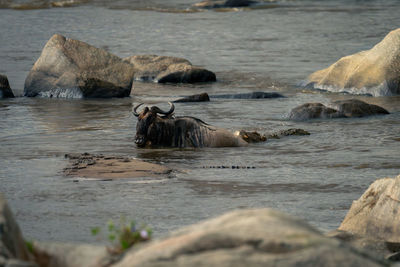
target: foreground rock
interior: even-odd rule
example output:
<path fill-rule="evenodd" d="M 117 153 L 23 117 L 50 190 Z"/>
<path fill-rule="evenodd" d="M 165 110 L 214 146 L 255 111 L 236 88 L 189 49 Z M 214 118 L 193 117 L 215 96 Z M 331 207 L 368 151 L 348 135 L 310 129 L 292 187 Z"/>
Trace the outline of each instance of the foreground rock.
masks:
<path fill-rule="evenodd" d="M 14 96 L 14 95 L 10 87 L 7 76 L 3 75 L 0 74 L 0 99 L 3 98 L 13 98 Z"/>
<path fill-rule="evenodd" d="M 164 56 L 150 55 L 136 55 L 124 59 L 124 61 L 131 64 L 135 69 L 134 79 L 141 81 L 152 81 L 160 83 L 187 83 L 210 82 L 216 81 L 216 75 L 211 71 L 198 67 L 192 65 L 188 60 L 181 58 Z"/>
<path fill-rule="evenodd" d="M 365 236 L 379 240 L 384 240 L 387 242 L 400 243 L 400 175 L 394 178 L 387 178 L 376 180 L 356 202 L 355 200 L 339 228 L 337 229 L 361 236 Z"/>
<path fill-rule="evenodd" d="M 47 97 L 88 98 L 97 98 L 126 97 L 130 95 L 134 70 L 133 66 L 112 54 L 83 42 L 66 38 L 55 33 L 47 43 L 42 51 L 41 55 L 32 68 L 25 81 L 24 95 L 31 97 L 40 96 Z"/>
<path fill-rule="evenodd" d="M 60 243 L 55 243 L 33 242 L 33 251 L 35 260 L 40 266 L 51 267 L 80 267 L 82 266 L 89 267 L 108 266 L 114 257 L 110 254 L 105 246 L 98 246 L 86 244 Z"/>
<path fill-rule="evenodd" d="M 221 0 L 223 1 L 215 0 L 207 0 L 194 4 L 193 7 L 198 8 L 210 9 L 215 8 L 228 8 L 243 7 L 247 7 L 252 5 L 258 3 L 257 1 L 247 0 Z"/>
<path fill-rule="evenodd" d="M 255 91 L 257 92 L 246 93 L 232 94 L 228 94 L 212 95 L 211 98 L 215 98 L 234 99 L 260 99 L 277 98 L 281 98 L 285 97 L 281 94 L 276 92 L 261 92 Z"/>
<path fill-rule="evenodd" d="M 321 89 L 338 92 L 339 91 L 344 91 L 357 94 L 369 94 L 374 96 L 395 95 L 400 94 L 400 28 L 391 32 L 379 43 L 369 50 L 360 52 L 356 54 L 344 57 L 329 67 L 325 69 L 315 72 L 308 77 L 308 86 Z"/>
<path fill-rule="evenodd" d="M 381 115 L 390 114 L 387 110 L 379 106 L 371 104 L 366 103 L 362 101 L 354 99 L 349 99 L 351 100 L 336 101 L 330 104 L 333 107 L 328 107 L 320 103 L 307 103 L 297 107 L 291 110 L 289 114 L 288 118 L 292 120 L 298 120 L 321 119 L 342 118 L 346 118 L 363 117 L 375 115 Z"/>
<path fill-rule="evenodd" d="M 127 178 L 150 177 L 166 177 L 170 174 L 172 170 L 164 166 L 126 157 L 95 155 L 85 153 L 83 154 L 66 154 L 65 157 L 70 159 L 70 163 L 68 167 L 64 169 L 64 173 L 66 176 L 101 179 L 116 179 Z"/>
<path fill-rule="evenodd" d="M 2 194 L 0 192 L 0 266 L 13 266 L 18 267 L 27 266 L 36 266 L 36 264 L 28 262 L 30 258 L 28 250 L 19 228 L 18 224 L 17 224 L 9 207 Z"/>
<path fill-rule="evenodd" d="M 175 103 L 179 103 L 192 102 L 206 102 L 210 101 L 209 95 L 206 93 L 200 93 L 202 94 L 197 94 L 188 96 L 178 99 L 174 101 L 171 102 Z"/>
<path fill-rule="evenodd" d="M 258 210 L 244 210 L 232 212 L 210 220 L 184 228 L 173 233 L 167 238 L 152 242 L 140 249 L 133 249 L 127 252 L 122 260 L 112 266 L 116 267 L 135 266 L 145 267 L 150 266 L 341 266 L 384 266 L 384 263 L 364 253 L 352 249 L 338 240 L 325 237 L 307 224 L 298 219 L 270 209 L 260 209 Z"/>

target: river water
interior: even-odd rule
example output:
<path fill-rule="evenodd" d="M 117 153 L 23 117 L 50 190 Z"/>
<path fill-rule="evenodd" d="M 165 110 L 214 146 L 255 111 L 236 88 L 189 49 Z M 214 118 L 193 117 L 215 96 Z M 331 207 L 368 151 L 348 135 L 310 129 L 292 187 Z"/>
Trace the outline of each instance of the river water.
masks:
<path fill-rule="evenodd" d="M 339 226 L 351 204 L 377 178 L 394 176 L 400 174 L 400 97 L 355 97 L 370 103 L 381 105 L 390 111 L 390 115 L 356 119 L 319 120 L 308 122 L 293 122 L 285 119 L 290 109 L 307 102 L 328 102 L 355 96 L 306 90 L 297 86 L 312 72 L 328 66 L 343 56 L 370 48 L 381 40 L 390 31 L 400 27 L 400 2 L 396 0 L 366 1 L 281 1 L 247 9 L 194 12 L 190 7 L 194 0 L 150 1 L 69 1 L 61 2 L 0 0 L 0 21 L 0 73 L 6 74 L 15 93 L 22 96 L 24 80 L 48 39 L 56 33 L 103 48 L 121 57 L 137 54 L 153 54 L 183 57 L 216 73 L 218 82 L 210 84 L 172 86 L 137 82 L 131 98 L 100 100 L 74 100 L 19 97 L 0 101 L 0 190 L 6 197 L 27 239 L 96 242 L 89 232 L 91 227 L 105 225 L 110 218 L 117 222 L 121 216 L 149 225 L 158 237 L 168 231 L 239 208 L 270 207 L 301 217 L 322 231 L 332 230 Z M 136 118 L 131 114 L 132 103 L 157 103 L 162 108 L 168 107 L 165 102 L 180 96 L 203 92 L 211 94 L 226 93 L 244 93 L 253 91 L 275 91 L 284 94 L 286 98 L 258 100 L 213 99 L 208 103 L 176 104 L 176 115 L 195 116 L 213 125 L 233 130 L 256 130 L 263 133 L 296 127 L 309 131 L 311 136 L 288 137 L 242 148 L 165 149 L 137 149 L 134 142 Z M 63 177 L 62 169 L 69 163 L 63 156 L 67 153 L 80 153 L 84 152 L 130 156 L 170 166 L 176 170 L 170 178 L 146 178 L 131 180 L 99 181 Z M 203 166 L 235 165 L 256 167 L 251 169 L 214 169 Z M 55 9 L 55 5 L 73 6 Z"/>

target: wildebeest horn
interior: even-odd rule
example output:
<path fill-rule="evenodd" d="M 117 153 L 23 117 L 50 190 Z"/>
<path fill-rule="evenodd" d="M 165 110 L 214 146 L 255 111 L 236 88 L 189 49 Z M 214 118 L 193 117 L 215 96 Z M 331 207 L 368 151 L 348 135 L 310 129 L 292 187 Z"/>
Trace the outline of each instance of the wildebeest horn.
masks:
<path fill-rule="evenodd" d="M 169 114 L 173 113 L 173 112 L 175 108 L 174 104 L 170 102 L 167 103 L 170 105 L 170 110 L 168 111 L 164 111 L 159 108 L 156 106 L 151 107 L 151 110 L 154 112 L 165 115 L 169 115 Z"/>
<path fill-rule="evenodd" d="M 142 103 L 141 103 L 137 105 L 133 108 L 133 111 L 132 111 L 135 116 L 138 117 L 139 116 L 139 112 L 138 114 L 136 110 L 138 109 L 136 108 L 138 108 L 142 105 L 144 104 Z"/>

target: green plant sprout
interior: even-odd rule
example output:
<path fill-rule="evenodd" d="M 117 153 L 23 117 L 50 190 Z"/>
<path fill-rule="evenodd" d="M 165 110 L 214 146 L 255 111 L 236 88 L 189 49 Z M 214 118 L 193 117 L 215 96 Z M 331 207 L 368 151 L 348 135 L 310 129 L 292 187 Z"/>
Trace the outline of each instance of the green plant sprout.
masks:
<path fill-rule="evenodd" d="M 119 225 L 115 225 L 111 219 L 107 224 L 107 234 L 107 238 L 112 246 L 108 248 L 111 253 L 119 254 L 123 252 L 136 244 L 150 240 L 152 233 L 151 229 L 145 225 L 143 225 L 138 229 L 134 221 L 127 223 L 124 217 L 121 217 Z M 93 236 L 98 236 L 102 232 L 100 227 L 94 227 L 90 229 Z"/>

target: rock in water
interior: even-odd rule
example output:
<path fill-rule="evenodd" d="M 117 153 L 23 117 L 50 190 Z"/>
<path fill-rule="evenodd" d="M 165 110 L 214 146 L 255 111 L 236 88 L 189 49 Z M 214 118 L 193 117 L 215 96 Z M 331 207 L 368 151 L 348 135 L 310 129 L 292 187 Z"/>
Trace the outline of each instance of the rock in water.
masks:
<path fill-rule="evenodd" d="M 212 95 L 211 98 L 216 98 L 235 99 L 260 99 L 277 98 L 281 98 L 285 97 L 281 94 L 276 92 L 261 92 L 257 91 L 255 92 L 248 93 L 230 94 L 226 94 Z"/>
<path fill-rule="evenodd" d="M 306 223 L 298 219 L 270 209 L 258 209 L 256 210 L 245 210 L 235 211 L 207 221 L 190 226 L 172 233 L 169 237 L 149 242 L 146 246 L 128 251 L 119 262 L 111 266 L 117 267 L 134 266 L 148 267 L 153 266 L 223 266 L 323 266 L 384 266 L 384 263 L 365 253 L 352 249 L 338 240 L 325 237 Z"/>
<path fill-rule="evenodd" d="M 210 9 L 215 8 L 228 8 L 243 7 L 247 7 L 252 5 L 258 3 L 257 1 L 247 0 L 225 0 L 227 1 L 219 0 L 207 0 L 194 4 L 193 7 L 200 8 Z"/>
<path fill-rule="evenodd" d="M 93 47 L 86 43 L 55 34 L 51 38 L 47 43 L 42 51 L 41 55 L 32 68 L 25 81 L 24 95 L 30 97 L 40 96 L 46 97 L 88 98 L 126 97 L 130 95 L 134 71 L 132 66 L 118 57 L 101 49 Z"/>
<path fill-rule="evenodd" d="M 371 104 L 366 103 L 362 101 L 355 99 L 336 101 L 331 104 L 332 107 L 328 107 L 320 103 L 307 103 L 293 109 L 287 117 L 292 120 L 324 119 L 337 118 L 344 118 L 363 117 L 377 115 L 381 115 L 390 114 L 387 110 L 379 106 Z"/>
<path fill-rule="evenodd" d="M 338 111 L 346 117 L 363 117 L 375 115 L 382 115 L 389 114 L 389 112 L 385 109 L 379 106 L 371 104 L 366 103 L 362 101 L 355 99 L 352 99 L 348 100 L 336 101 L 332 103 L 334 107 L 336 107 Z"/>
<path fill-rule="evenodd" d="M 186 59 L 175 57 L 151 55 L 136 55 L 124 59 L 124 61 L 129 63 L 134 66 L 135 70 L 134 79 L 142 81 L 151 81 L 161 83 L 187 83 L 208 82 L 212 82 L 216 81 L 216 75 L 211 71 L 198 67 L 194 66 Z"/>
<path fill-rule="evenodd" d="M 394 95 L 400 94 L 400 28 L 391 32 L 379 43 L 369 50 L 360 52 L 349 56 L 344 57 L 329 67 L 315 72 L 308 77 L 308 82 L 307 86 L 336 92 L 340 91 L 344 91 L 357 94 L 367 94 L 375 96 Z"/>
<path fill-rule="evenodd" d="M 288 118 L 292 120 L 295 120 L 302 121 L 300 120 L 318 119 L 336 118 L 345 117 L 341 113 L 334 109 L 327 107 L 324 105 L 320 103 L 306 103 L 291 110 L 290 114 L 289 114 Z"/>
<path fill-rule="evenodd" d="M 0 74 L 0 99 L 3 98 L 13 98 L 14 96 L 14 95 L 10 87 L 7 76 L 3 75 Z"/>
<path fill-rule="evenodd" d="M 172 102 L 177 103 L 194 102 L 206 102 L 210 101 L 209 95 L 206 93 L 200 93 L 202 94 L 197 94 L 188 96 L 178 99 Z"/>
<path fill-rule="evenodd" d="M 400 243 L 400 175 L 394 178 L 386 178 L 375 181 L 358 200 L 354 201 L 351 207 L 339 228 L 337 229 L 362 236 L 395 243 Z"/>

